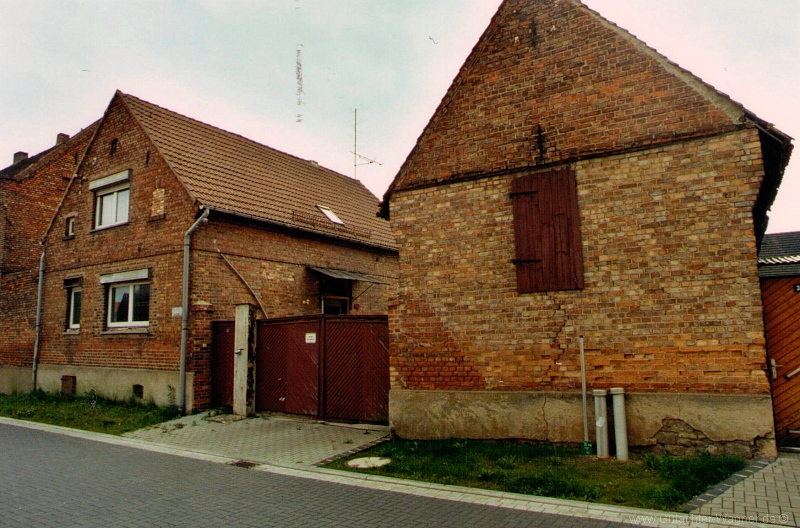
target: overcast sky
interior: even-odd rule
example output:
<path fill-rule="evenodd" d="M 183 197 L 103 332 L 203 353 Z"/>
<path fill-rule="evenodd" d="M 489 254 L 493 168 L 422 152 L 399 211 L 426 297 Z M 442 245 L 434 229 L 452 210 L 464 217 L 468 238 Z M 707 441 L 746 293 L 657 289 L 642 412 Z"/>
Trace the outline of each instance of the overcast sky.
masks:
<path fill-rule="evenodd" d="M 0 0 L 0 168 L 9 165 L 16 150 L 34 154 L 52 146 L 59 131 L 72 135 L 101 116 L 116 89 L 352 176 L 354 172 L 354 109 L 358 109 L 358 153 L 376 164 L 360 159 L 356 175 L 379 198 L 383 194 L 437 106 L 457 72 L 500 4 L 500 0 L 125 0 Z M 800 0 L 583 0 L 591 7 L 791 136 L 800 138 Z M 793 158 L 771 214 L 770 232 L 800 231 L 800 149 Z"/>

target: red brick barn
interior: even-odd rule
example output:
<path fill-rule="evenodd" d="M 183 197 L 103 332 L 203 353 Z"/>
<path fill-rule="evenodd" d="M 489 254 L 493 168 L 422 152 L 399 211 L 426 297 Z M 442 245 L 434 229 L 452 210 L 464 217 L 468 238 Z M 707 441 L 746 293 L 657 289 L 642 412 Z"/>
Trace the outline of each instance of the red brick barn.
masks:
<path fill-rule="evenodd" d="M 472 51 L 384 197 L 382 213 L 389 218 L 401 253 L 398 299 L 390 305 L 391 359 L 390 422 L 401 437 L 517 438 L 577 442 L 583 440 L 579 335 L 585 338 L 588 389 L 624 388 L 630 445 L 663 446 L 677 453 L 705 445 L 715 452 L 775 454 L 775 446 L 756 250 L 792 147 L 788 137 L 577 0 L 505 0 Z"/>
<path fill-rule="evenodd" d="M 93 389 L 106 395 L 127 398 L 133 393 L 158 403 L 181 402 L 184 384 L 186 409 L 201 408 L 210 405 L 211 321 L 234 319 L 235 306 L 248 303 L 258 307 L 258 319 L 325 313 L 384 314 L 397 270 L 397 251 L 387 222 L 374 216 L 379 201 L 359 182 L 317 165 L 119 92 L 115 93 L 69 186 L 47 236 L 39 359 L 35 367 L 40 387 L 56 390 L 63 376 L 75 376 L 78 393 Z M 188 298 L 184 307 L 183 278 L 188 279 Z M 339 272 L 350 272 L 350 280 L 331 278 Z"/>
<path fill-rule="evenodd" d="M 800 448 L 800 231 L 765 235 L 759 253 L 759 269 L 764 307 L 768 358 L 768 367 L 772 389 L 776 438 L 780 447 Z"/>
<path fill-rule="evenodd" d="M 31 372 L 35 337 L 38 272 L 43 248 L 40 243 L 68 184 L 95 129 L 94 124 L 71 138 L 66 134 L 58 134 L 55 146 L 31 157 L 24 152 L 14 153 L 14 163 L 0 172 L 0 393 L 30 390 L 32 385 Z"/>

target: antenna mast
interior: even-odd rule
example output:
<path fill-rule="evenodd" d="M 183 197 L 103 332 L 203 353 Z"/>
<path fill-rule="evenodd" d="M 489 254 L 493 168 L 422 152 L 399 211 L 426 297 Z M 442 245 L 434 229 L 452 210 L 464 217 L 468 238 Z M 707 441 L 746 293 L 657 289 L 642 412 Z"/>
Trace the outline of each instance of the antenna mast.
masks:
<path fill-rule="evenodd" d="M 357 176 L 357 166 L 362 165 L 374 164 L 383 165 L 382 164 L 372 159 L 362 156 L 357 153 L 357 107 L 354 111 L 354 149 L 352 152 L 354 156 L 354 174 L 353 176 L 355 180 Z M 358 163 L 359 159 L 364 161 L 366 163 Z"/>

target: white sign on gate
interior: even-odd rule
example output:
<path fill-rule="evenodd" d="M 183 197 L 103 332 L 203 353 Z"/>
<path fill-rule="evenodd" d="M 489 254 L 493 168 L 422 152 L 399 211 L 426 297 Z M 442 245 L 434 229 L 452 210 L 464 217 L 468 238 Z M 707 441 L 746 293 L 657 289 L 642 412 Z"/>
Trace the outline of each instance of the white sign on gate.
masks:
<path fill-rule="evenodd" d="M 317 342 L 317 334 L 314 332 L 307 332 L 305 335 L 305 343 L 308 344 L 313 344 Z"/>

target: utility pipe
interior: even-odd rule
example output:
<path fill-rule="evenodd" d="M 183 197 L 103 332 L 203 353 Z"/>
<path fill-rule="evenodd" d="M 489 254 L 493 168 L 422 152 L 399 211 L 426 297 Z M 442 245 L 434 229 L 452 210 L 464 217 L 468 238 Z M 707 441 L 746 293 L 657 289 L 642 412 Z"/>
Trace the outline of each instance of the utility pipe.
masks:
<path fill-rule="evenodd" d="M 625 406 L 624 388 L 611 388 L 608 393 L 612 394 L 614 418 L 616 450 L 616 455 L 618 460 L 628 460 L 628 447 Z"/>
<path fill-rule="evenodd" d="M 581 372 L 582 396 L 583 425 L 584 431 L 584 440 L 581 447 L 581 453 L 585 455 L 590 455 L 592 446 L 589 440 L 588 418 L 587 401 L 586 378 L 585 359 L 584 342 L 584 338 L 581 334 L 579 337 L 580 360 Z"/>
<path fill-rule="evenodd" d="M 185 400 L 186 384 L 185 380 L 186 370 L 186 352 L 188 336 L 189 291 L 190 245 L 192 233 L 196 230 L 199 225 L 208 221 L 210 209 L 204 208 L 202 214 L 189 229 L 184 235 L 183 258 L 182 303 L 182 323 L 181 336 L 180 359 L 179 390 L 179 401 L 178 405 L 181 412 L 186 412 L 185 405 Z"/>
<path fill-rule="evenodd" d="M 596 433 L 597 451 L 597 458 L 609 458 L 608 430 L 607 403 L 606 399 L 607 393 L 605 389 L 596 389 L 592 391 L 595 399 Z"/>
<path fill-rule="evenodd" d="M 43 291 L 44 269 L 46 249 L 43 245 L 39 268 L 39 278 L 37 296 L 36 325 L 35 328 L 35 339 L 33 355 L 32 374 L 32 391 L 37 390 L 37 379 L 38 359 L 40 343 L 41 322 Z"/>

